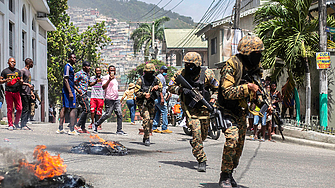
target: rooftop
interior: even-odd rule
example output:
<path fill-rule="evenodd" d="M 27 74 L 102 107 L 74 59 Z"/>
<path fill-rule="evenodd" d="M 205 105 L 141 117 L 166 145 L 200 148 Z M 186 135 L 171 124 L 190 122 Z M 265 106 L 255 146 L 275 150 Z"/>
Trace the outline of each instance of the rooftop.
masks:
<path fill-rule="evenodd" d="M 164 31 L 164 35 L 166 43 L 167 48 L 170 49 L 192 48 L 207 48 L 207 40 L 203 41 L 201 38 L 194 35 L 197 32 L 192 29 L 165 29 Z M 193 37 L 188 37 L 188 36 L 192 36 Z"/>

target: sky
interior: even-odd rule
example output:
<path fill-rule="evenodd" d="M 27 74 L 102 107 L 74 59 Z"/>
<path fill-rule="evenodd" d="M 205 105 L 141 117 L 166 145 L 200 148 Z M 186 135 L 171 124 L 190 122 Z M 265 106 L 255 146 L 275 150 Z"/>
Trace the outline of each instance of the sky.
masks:
<path fill-rule="evenodd" d="M 214 0 L 184 0 L 180 5 L 173 10 L 173 12 L 179 13 L 181 15 L 188 16 L 192 17 L 195 22 L 198 22 L 202 17 L 212 2 Z M 167 10 L 171 9 L 178 4 L 181 0 L 173 0 L 163 9 Z M 153 4 L 157 4 L 161 0 L 139 0 L 144 2 Z M 157 6 L 162 7 L 167 4 L 170 0 L 162 0 L 162 2 Z M 228 8 L 230 11 L 226 11 L 231 13 L 231 8 Z M 231 2 L 235 2 L 235 0 L 233 1 L 229 1 Z M 228 3 L 231 4 L 235 4 L 233 3 Z"/>

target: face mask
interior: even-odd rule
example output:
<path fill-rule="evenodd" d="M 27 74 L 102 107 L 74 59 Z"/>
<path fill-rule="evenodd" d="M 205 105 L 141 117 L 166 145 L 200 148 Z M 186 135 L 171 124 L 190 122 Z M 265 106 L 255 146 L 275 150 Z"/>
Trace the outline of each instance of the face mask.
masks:
<path fill-rule="evenodd" d="M 185 67 L 185 71 L 186 75 L 189 75 L 190 77 L 194 77 L 198 75 L 200 73 L 201 67 L 199 66 L 200 67 L 196 67 L 193 63 L 193 65 Z"/>
<path fill-rule="evenodd" d="M 166 73 L 162 73 L 163 76 L 166 76 L 168 74 Z"/>
<path fill-rule="evenodd" d="M 145 79 L 149 80 L 153 79 L 153 77 L 154 73 L 148 72 L 146 72 L 144 76 Z"/>
<path fill-rule="evenodd" d="M 252 52 L 248 57 L 250 63 L 252 67 L 258 66 L 259 63 L 261 59 L 262 55 L 261 53 Z"/>

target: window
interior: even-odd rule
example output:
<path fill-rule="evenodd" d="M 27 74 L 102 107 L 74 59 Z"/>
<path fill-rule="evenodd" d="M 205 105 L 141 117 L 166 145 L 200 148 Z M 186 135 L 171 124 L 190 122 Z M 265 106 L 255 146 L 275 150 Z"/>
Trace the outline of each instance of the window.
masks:
<path fill-rule="evenodd" d="M 14 12 L 14 6 L 15 8 L 14 4 L 14 0 L 9 0 L 9 9 L 13 14 Z"/>
<path fill-rule="evenodd" d="M 36 63 L 35 60 L 35 54 L 36 44 L 36 40 L 34 39 L 32 39 L 32 58 L 34 62 L 34 65 Z"/>
<path fill-rule="evenodd" d="M 217 53 L 217 38 L 213 38 L 212 40 L 211 38 L 211 55 L 213 55 Z"/>
<path fill-rule="evenodd" d="M 39 33 L 42 37 L 46 39 L 46 32 L 40 25 L 39 27 Z"/>
<path fill-rule="evenodd" d="M 23 5 L 22 10 L 22 22 L 25 23 L 26 23 L 26 10 L 25 5 Z"/>
<path fill-rule="evenodd" d="M 22 31 L 22 58 L 24 62 L 26 55 L 26 47 L 25 49 L 26 41 L 25 43 L 26 39 L 26 32 Z"/>
<path fill-rule="evenodd" d="M 9 23 L 9 56 L 13 57 L 14 55 L 14 45 L 13 47 L 14 41 L 14 37 L 13 33 L 14 29 L 14 25 L 10 22 Z"/>
<path fill-rule="evenodd" d="M 32 30 L 35 31 L 36 31 L 35 20 L 34 18 L 32 21 Z"/>

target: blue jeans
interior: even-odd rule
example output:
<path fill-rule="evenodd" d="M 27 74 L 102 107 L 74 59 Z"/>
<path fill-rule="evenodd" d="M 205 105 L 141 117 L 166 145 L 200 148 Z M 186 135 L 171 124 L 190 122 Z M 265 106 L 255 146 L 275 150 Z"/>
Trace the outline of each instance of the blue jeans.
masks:
<path fill-rule="evenodd" d="M 265 126 L 266 124 L 267 111 L 266 113 L 265 111 L 263 118 L 262 116 L 261 122 L 262 126 Z M 253 123 L 254 125 L 258 125 L 259 123 L 259 121 L 260 117 L 258 116 L 254 116 L 254 122 Z"/>
<path fill-rule="evenodd" d="M 134 121 L 135 117 L 136 105 L 134 100 L 127 100 L 126 103 L 130 111 L 131 122 L 134 122 L 135 120 Z"/>
<path fill-rule="evenodd" d="M 153 130 L 157 129 L 158 122 L 160 122 L 160 118 L 162 113 L 162 130 L 166 130 L 167 128 L 168 123 L 167 114 L 167 104 L 165 100 L 163 105 L 160 104 L 161 99 L 159 96 L 155 101 L 156 114 L 154 119 L 152 128 Z"/>

